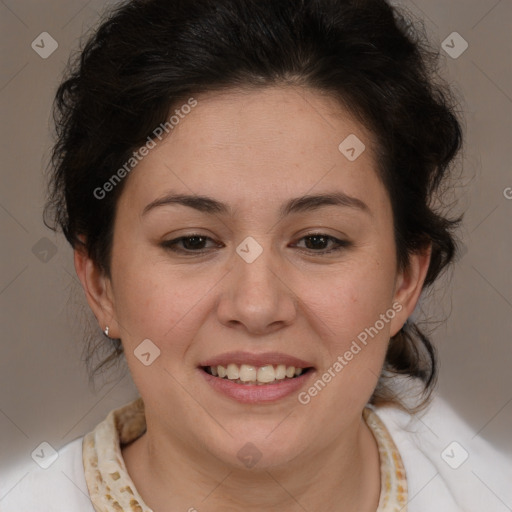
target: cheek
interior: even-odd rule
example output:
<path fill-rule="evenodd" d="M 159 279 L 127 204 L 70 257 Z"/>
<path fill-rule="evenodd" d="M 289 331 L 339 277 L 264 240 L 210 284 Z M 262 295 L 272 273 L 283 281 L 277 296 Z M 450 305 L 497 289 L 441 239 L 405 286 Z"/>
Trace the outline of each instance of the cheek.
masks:
<path fill-rule="evenodd" d="M 219 277 L 210 273 L 200 271 L 183 273 L 162 263 L 143 261 L 138 262 L 136 258 L 130 261 L 119 262 L 115 278 L 116 313 L 122 335 L 123 343 L 128 346 L 133 347 L 148 337 L 161 348 L 166 347 L 166 353 L 170 348 L 174 355 L 185 349 L 189 341 L 204 321 L 208 292 L 213 288 Z"/>
<path fill-rule="evenodd" d="M 368 254 L 364 257 L 358 256 L 344 265 L 339 266 L 334 272 L 330 272 L 321 278 L 316 279 L 304 278 L 301 286 L 302 299 L 309 310 L 319 319 L 319 323 L 324 325 L 325 336 L 329 338 L 336 338 L 341 346 L 347 340 L 355 337 L 366 328 L 374 325 L 377 320 L 391 308 L 394 282 L 393 262 L 374 257 Z M 385 331 L 389 328 L 387 323 Z"/>
<path fill-rule="evenodd" d="M 299 397 L 300 404 L 310 404 L 318 410 L 327 410 L 331 420 L 331 425 L 339 425 L 339 411 L 359 411 L 369 399 L 375 389 L 388 346 L 389 340 L 390 318 L 394 313 L 390 299 L 392 292 L 392 283 L 386 273 L 379 274 L 375 272 L 376 265 L 361 264 L 348 267 L 344 271 L 332 275 L 325 282 L 317 281 L 313 284 L 305 280 L 302 287 L 305 309 L 309 311 L 309 325 L 317 336 L 318 352 L 323 354 L 321 367 L 316 380 Z"/>

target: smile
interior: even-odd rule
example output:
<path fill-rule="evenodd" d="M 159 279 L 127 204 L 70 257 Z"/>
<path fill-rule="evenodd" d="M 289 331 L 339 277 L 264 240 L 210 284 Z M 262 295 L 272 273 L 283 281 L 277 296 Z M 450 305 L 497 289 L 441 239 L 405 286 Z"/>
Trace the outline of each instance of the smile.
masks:
<path fill-rule="evenodd" d="M 254 365 L 246 364 L 239 365 L 231 363 L 225 366 L 221 365 L 209 366 L 203 367 L 204 371 L 213 376 L 232 381 L 238 384 L 244 384 L 248 385 L 253 384 L 260 385 L 271 384 L 279 381 L 292 379 L 299 376 L 310 368 L 297 368 L 293 366 L 287 366 L 283 364 L 275 365 L 268 364 L 259 367 Z"/>

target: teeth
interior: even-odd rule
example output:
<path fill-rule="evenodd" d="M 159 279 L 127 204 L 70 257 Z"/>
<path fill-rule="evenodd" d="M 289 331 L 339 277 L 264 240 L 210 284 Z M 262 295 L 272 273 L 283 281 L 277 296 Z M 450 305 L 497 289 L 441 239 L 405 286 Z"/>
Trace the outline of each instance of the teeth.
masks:
<path fill-rule="evenodd" d="M 275 371 L 275 377 L 277 380 L 281 380 L 285 378 L 286 376 L 286 366 L 283 364 L 279 364 L 281 365 L 278 365 Z"/>
<path fill-rule="evenodd" d="M 247 365 L 245 364 L 240 365 L 239 378 L 244 382 L 255 382 L 256 380 L 257 375 L 257 371 L 256 367 Z"/>
<path fill-rule="evenodd" d="M 257 381 L 265 383 L 272 382 L 277 379 L 276 378 L 276 373 L 272 365 L 265 365 L 267 366 L 260 367 L 257 372 Z"/>
<path fill-rule="evenodd" d="M 302 374 L 304 368 L 296 368 L 293 366 L 288 366 L 281 364 L 275 366 L 271 365 L 265 365 L 261 367 L 246 364 L 238 365 L 231 363 L 226 367 L 221 365 L 207 367 L 209 373 L 220 378 L 225 378 L 242 383 L 253 383 L 262 384 L 271 383 L 277 380 L 282 380 L 286 378 L 292 378 Z"/>
<path fill-rule="evenodd" d="M 295 375 L 295 367 L 291 366 L 286 368 L 286 377 L 291 378 L 293 378 Z"/>
<path fill-rule="evenodd" d="M 235 380 L 239 378 L 239 369 L 237 365 L 233 364 L 228 364 L 227 369 L 227 378 L 231 380 Z"/>

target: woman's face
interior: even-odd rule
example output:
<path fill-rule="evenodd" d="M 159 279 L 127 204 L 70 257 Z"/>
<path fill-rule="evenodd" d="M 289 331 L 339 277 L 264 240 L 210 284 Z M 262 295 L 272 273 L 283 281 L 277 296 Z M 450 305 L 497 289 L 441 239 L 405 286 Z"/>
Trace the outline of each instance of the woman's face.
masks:
<path fill-rule="evenodd" d="M 145 405 L 149 432 L 168 438 L 192 454 L 207 454 L 240 468 L 247 463 L 246 455 L 257 457 L 260 468 L 322 451 L 361 422 L 361 412 L 375 388 L 390 338 L 400 329 L 416 303 L 429 258 L 413 257 L 410 273 L 397 272 L 392 213 L 388 195 L 378 176 L 371 135 L 333 100 L 308 90 L 276 87 L 254 92 L 234 91 L 197 97 L 197 105 L 177 123 L 170 136 L 157 144 L 129 175 L 117 206 L 111 264 L 111 280 L 101 277 L 104 291 L 93 306 L 99 320 L 110 327 L 110 337 L 121 337 L 129 367 Z M 296 380 L 286 378 L 262 385 L 233 383 L 207 374 L 202 366 L 244 364 L 244 379 L 258 375 L 263 379 L 282 375 L 278 365 L 313 368 Z M 172 200 L 171 196 L 191 196 L 187 201 Z"/>

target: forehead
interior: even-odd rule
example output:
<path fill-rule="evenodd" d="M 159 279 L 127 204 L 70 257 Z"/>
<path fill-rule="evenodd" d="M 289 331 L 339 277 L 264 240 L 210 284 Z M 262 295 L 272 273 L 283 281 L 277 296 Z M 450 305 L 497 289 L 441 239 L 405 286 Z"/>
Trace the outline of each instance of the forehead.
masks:
<path fill-rule="evenodd" d="M 198 104 L 192 112 L 183 119 L 172 134 L 175 143 L 188 150 L 192 144 L 195 151 L 215 155 L 219 153 L 240 159 L 247 164 L 246 156 L 257 151 L 260 158 L 253 165 L 275 158 L 277 162 L 295 160 L 298 165 L 297 156 L 302 155 L 301 161 L 323 160 L 327 155 L 340 156 L 338 148 L 340 142 L 350 135 L 357 135 L 364 140 L 369 148 L 373 145 L 373 137 L 332 97 L 310 89 L 282 86 L 254 90 L 242 89 L 224 91 L 203 95 L 197 98 Z"/>
<path fill-rule="evenodd" d="M 126 202 L 141 209 L 160 195 L 171 192 L 212 196 L 237 208 L 241 206 L 260 208 L 265 204 L 299 195 L 338 190 L 371 202 L 382 202 L 385 192 L 377 175 L 373 136 L 359 123 L 335 99 L 312 90 L 288 86 L 253 90 L 236 90 L 205 94 L 195 97 L 197 104 L 188 114 L 182 115 L 171 133 L 144 157 L 131 173 L 122 196 Z"/>

